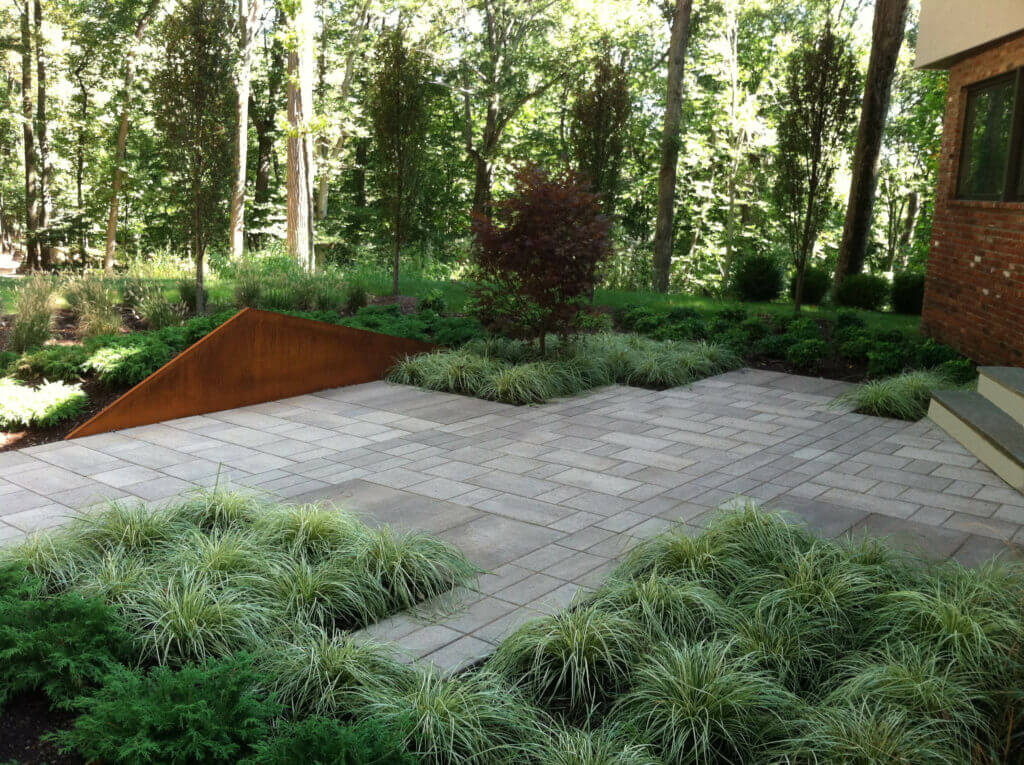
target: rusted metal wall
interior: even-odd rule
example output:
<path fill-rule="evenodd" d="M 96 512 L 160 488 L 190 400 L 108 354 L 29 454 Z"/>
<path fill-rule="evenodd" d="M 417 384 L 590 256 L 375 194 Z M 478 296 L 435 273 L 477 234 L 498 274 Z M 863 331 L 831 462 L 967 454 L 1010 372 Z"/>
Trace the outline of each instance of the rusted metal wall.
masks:
<path fill-rule="evenodd" d="M 402 356 L 433 350 L 433 346 L 423 342 L 252 309 L 245 309 L 169 362 L 68 435 L 69 439 L 280 399 L 334 387 L 381 380 L 391 366 Z"/>

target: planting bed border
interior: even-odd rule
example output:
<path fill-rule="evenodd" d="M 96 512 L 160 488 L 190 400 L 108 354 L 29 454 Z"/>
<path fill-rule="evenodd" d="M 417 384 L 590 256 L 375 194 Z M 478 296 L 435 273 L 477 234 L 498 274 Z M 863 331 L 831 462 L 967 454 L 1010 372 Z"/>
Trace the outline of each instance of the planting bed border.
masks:
<path fill-rule="evenodd" d="M 71 432 L 66 439 L 75 438 L 301 395 L 325 389 L 380 380 L 400 356 L 427 352 L 435 348 L 429 343 L 255 309 L 245 308 Z"/>

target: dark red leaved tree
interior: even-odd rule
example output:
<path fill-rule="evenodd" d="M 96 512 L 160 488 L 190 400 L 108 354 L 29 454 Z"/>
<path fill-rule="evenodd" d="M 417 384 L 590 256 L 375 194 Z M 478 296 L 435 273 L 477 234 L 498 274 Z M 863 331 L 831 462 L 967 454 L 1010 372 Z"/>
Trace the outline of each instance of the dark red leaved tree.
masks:
<path fill-rule="evenodd" d="M 612 253 L 611 220 L 603 214 L 600 196 L 587 190 L 587 183 L 575 173 L 555 178 L 537 167 L 525 167 L 516 174 L 516 191 L 507 199 L 495 205 L 493 217 L 474 216 L 473 229 L 477 245 L 478 286 L 474 294 L 482 315 L 493 328 L 513 336 L 538 339 L 543 353 L 547 333 L 569 334 L 583 299 L 593 290 L 597 265 Z"/>

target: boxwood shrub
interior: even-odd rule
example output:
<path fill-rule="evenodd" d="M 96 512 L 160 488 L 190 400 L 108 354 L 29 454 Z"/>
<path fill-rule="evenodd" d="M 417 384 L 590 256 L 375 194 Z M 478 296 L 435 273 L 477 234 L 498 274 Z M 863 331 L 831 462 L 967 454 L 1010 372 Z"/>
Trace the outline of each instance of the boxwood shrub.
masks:
<path fill-rule="evenodd" d="M 733 277 L 733 287 L 740 299 L 746 301 L 760 302 L 773 300 L 782 292 L 783 276 L 782 270 L 777 260 L 773 256 L 758 254 L 751 254 L 741 258 L 736 265 Z"/>
<path fill-rule="evenodd" d="M 809 266 L 805 269 L 802 300 L 805 305 L 818 305 L 822 303 L 828 294 L 831 284 L 831 274 L 824 268 Z M 791 299 L 795 297 L 797 276 L 795 272 L 790 279 L 789 294 Z"/>
<path fill-rule="evenodd" d="M 835 295 L 836 304 L 840 306 L 876 311 L 881 309 L 889 297 L 890 288 L 887 280 L 881 276 L 870 274 L 855 274 L 846 277 L 841 283 Z"/>
<path fill-rule="evenodd" d="M 891 304 L 895 313 L 920 315 L 922 311 L 925 286 L 925 276 L 922 272 L 904 272 L 894 275 L 891 291 Z"/>

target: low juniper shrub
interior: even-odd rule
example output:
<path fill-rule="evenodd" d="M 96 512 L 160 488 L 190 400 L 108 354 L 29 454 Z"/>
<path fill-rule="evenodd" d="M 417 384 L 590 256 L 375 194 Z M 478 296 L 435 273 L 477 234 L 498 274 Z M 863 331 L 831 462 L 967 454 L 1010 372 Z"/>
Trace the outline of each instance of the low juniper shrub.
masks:
<path fill-rule="evenodd" d="M 148 671 L 116 667 L 104 679 L 102 687 L 94 693 L 77 698 L 72 706 L 81 713 L 71 728 L 57 733 L 52 737 L 66 751 L 75 750 L 90 760 L 129 765 L 142 762 L 184 764 L 189 763 L 236 763 L 254 753 L 255 745 L 269 737 L 272 722 L 282 709 L 277 702 L 261 695 L 255 690 L 259 679 L 248 656 L 240 654 L 233 657 L 174 670 L 167 667 L 157 667 Z"/>
<path fill-rule="evenodd" d="M 244 761 L 245 765 L 293 765 L 298 762 L 307 765 L 415 765 L 420 761 L 407 752 L 396 727 L 387 727 L 371 718 L 356 724 L 346 725 L 333 718 L 313 716 L 297 722 L 287 721 L 280 725 L 274 737 L 255 746 L 256 754 Z"/>
<path fill-rule="evenodd" d="M 795 367 L 804 371 L 813 371 L 818 369 L 828 356 L 828 346 L 824 340 L 816 339 L 805 339 L 790 345 L 786 352 L 786 359 Z"/>

